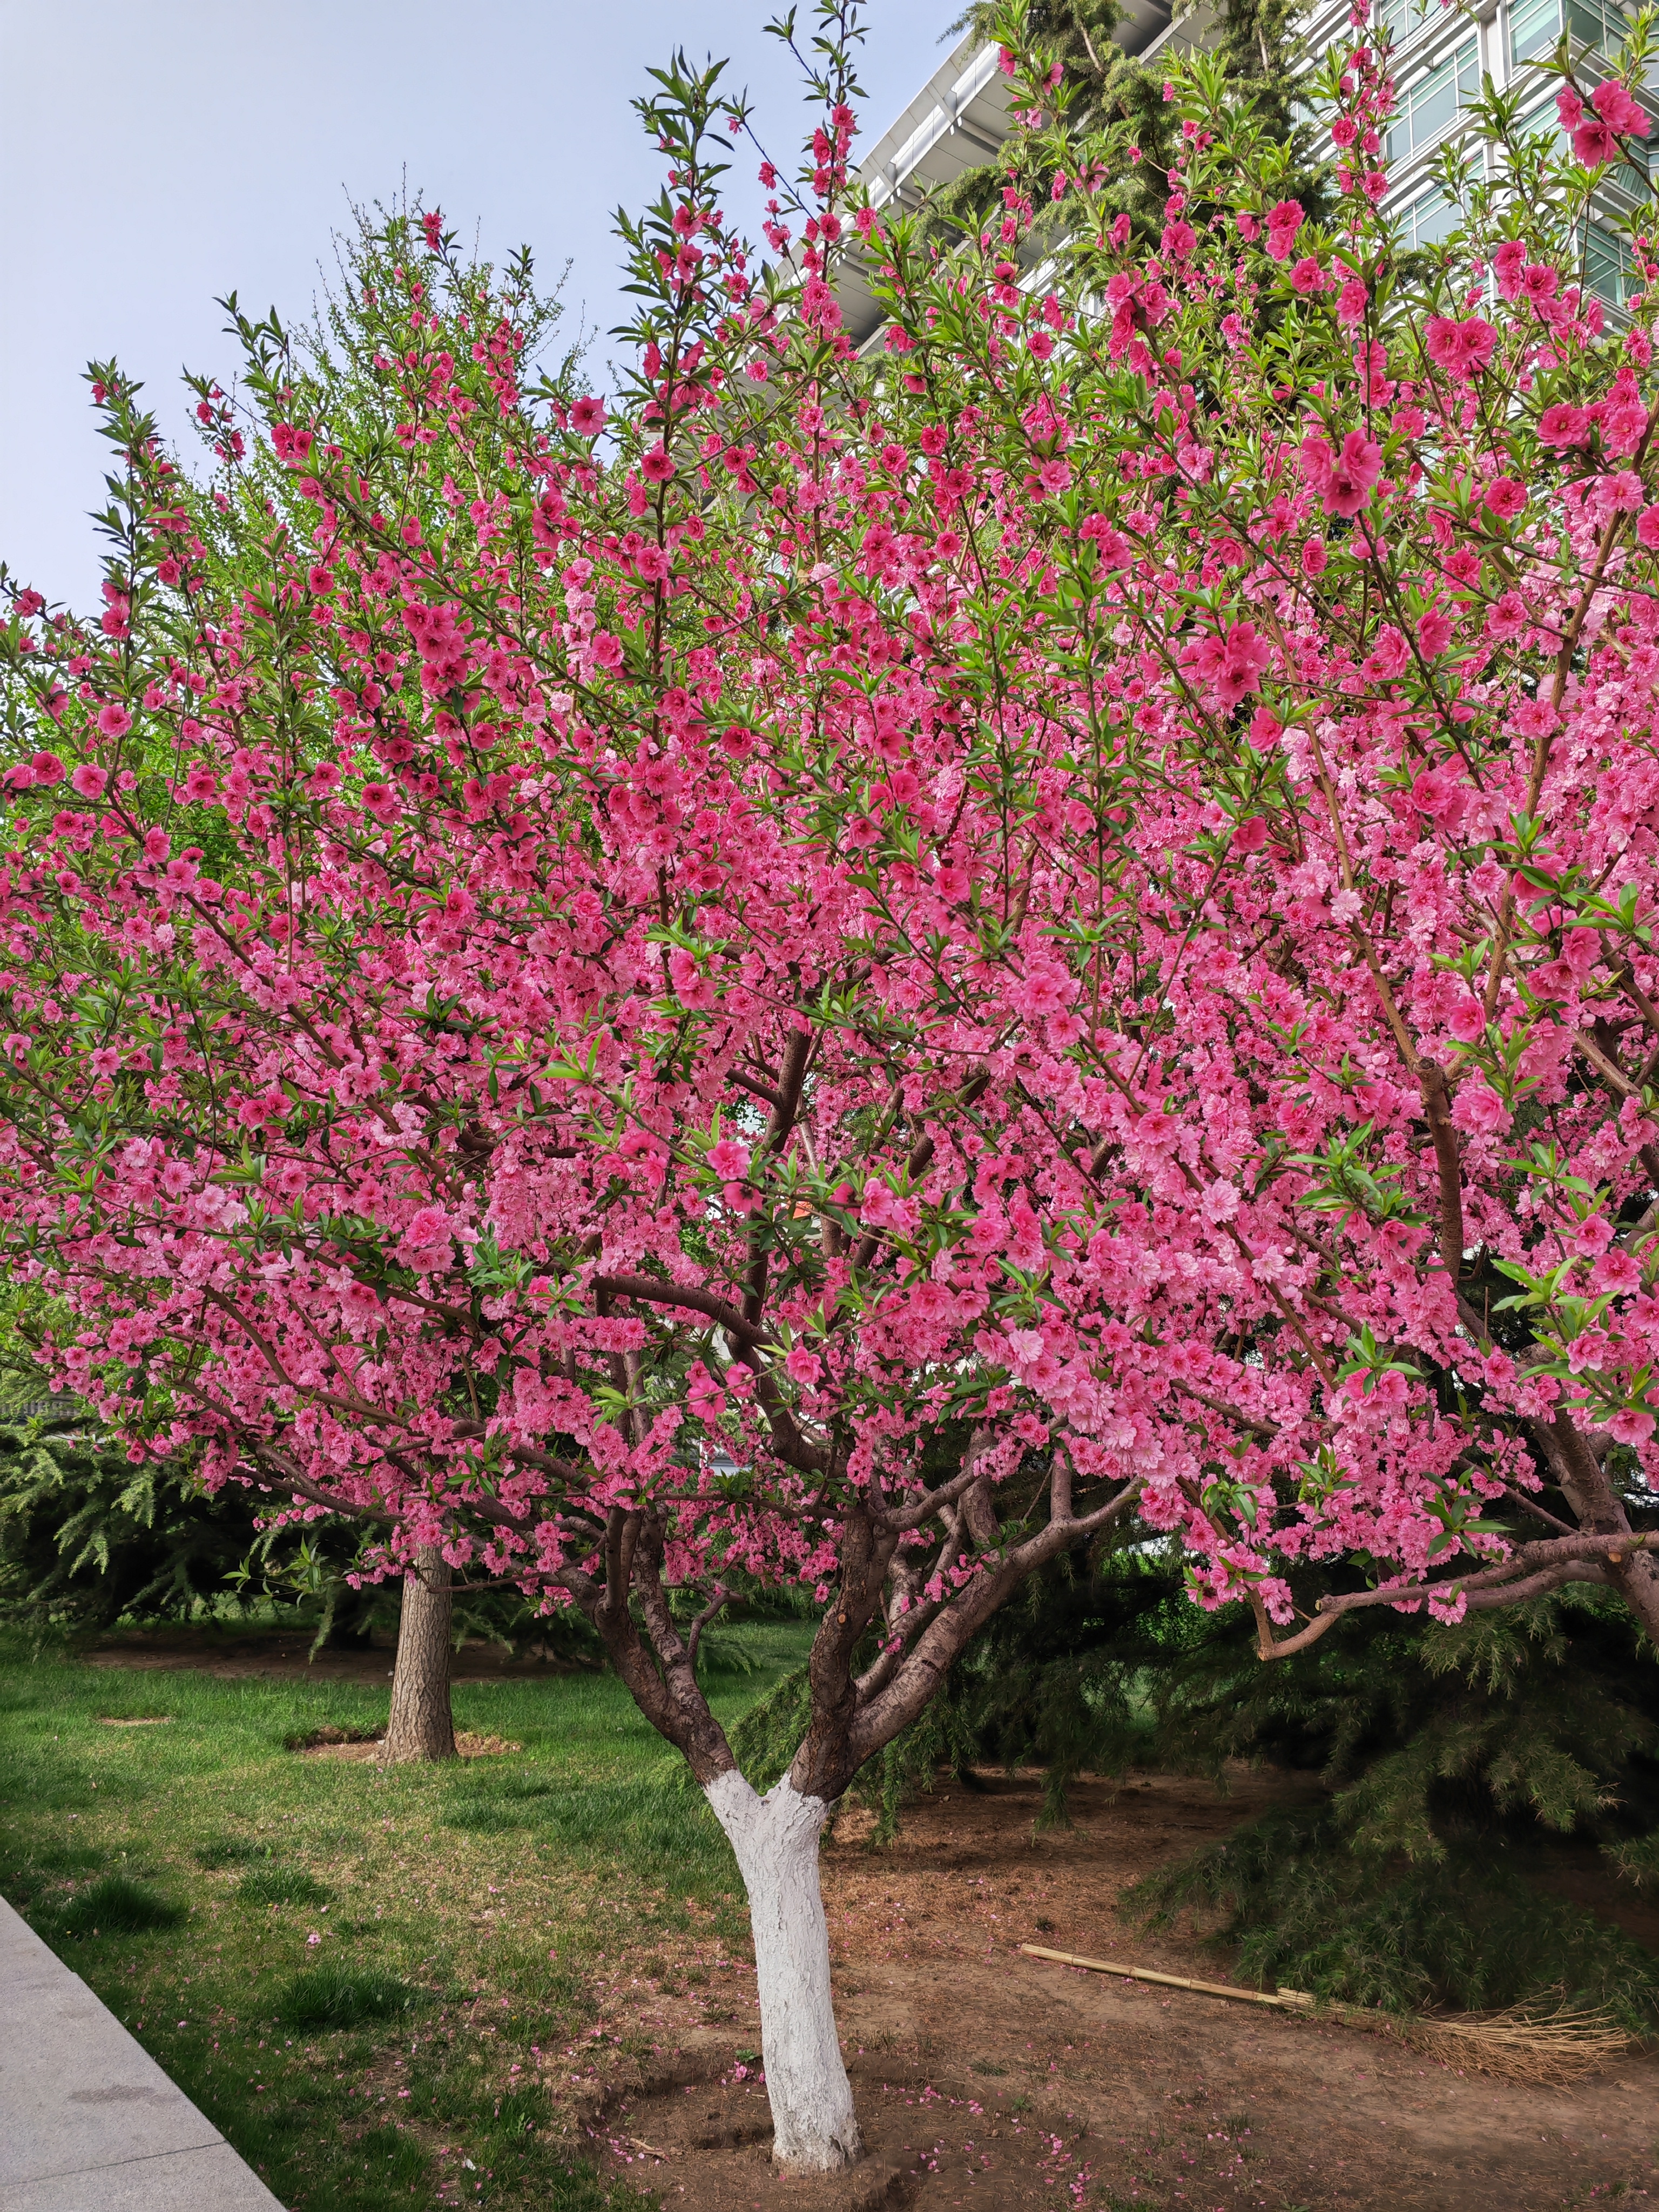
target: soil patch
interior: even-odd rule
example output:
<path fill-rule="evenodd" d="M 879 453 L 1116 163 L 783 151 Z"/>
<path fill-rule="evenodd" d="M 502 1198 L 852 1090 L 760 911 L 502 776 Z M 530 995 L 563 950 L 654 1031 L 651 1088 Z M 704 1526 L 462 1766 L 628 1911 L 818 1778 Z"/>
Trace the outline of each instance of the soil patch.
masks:
<path fill-rule="evenodd" d="M 348 1762 L 373 1763 L 379 1761 L 384 1747 L 384 1738 L 355 1734 L 337 1728 L 324 1727 L 291 1747 L 305 1755 Z M 458 1730 L 454 1738 L 459 1756 L 465 1759 L 509 1755 L 522 1751 L 522 1743 L 506 1740 L 494 1735 Z"/>
<path fill-rule="evenodd" d="M 172 1715 L 145 1717 L 100 1717 L 100 1725 L 119 1728 L 132 1728 L 158 1726 L 170 1724 Z"/>
<path fill-rule="evenodd" d="M 751 1967 L 730 1960 L 707 1996 L 691 1996 L 678 1975 L 617 1979 L 611 2008 L 664 2053 L 708 2040 L 713 2023 L 727 2040 L 722 2075 L 614 2104 L 592 2131 L 611 2168 L 660 2193 L 668 2212 L 845 2212 L 890 2203 L 951 2212 L 957 2206 L 1155 2207 L 1170 2212 L 1557 2212 L 1622 2186 L 1637 2203 L 1659 2189 L 1659 2061 L 1640 2052 L 1571 2089 L 1516 2086 L 1462 2069 L 1384 2035 L 1050 1965 L 1019 1954 L 1024 1941 L 1226 1983 L 1226 1960 L 1178 1933 L 1137 1934 L 1113 1910 L 1120 1891 L 1147 1871 L 1267 1808 L 1318 1795 L 1311 1778 L 1240 1772 L 1226 1798 L 1200 1781 L 1160 1777 L 1079 1787 L 1073 1831 L 1036 1837 L 1037 1778 L 989 1777 L 977 1791 L 952 1784 L 913 1809 L 896 1844 L 875 1853 L 860 1841 L 866 1820 L 845 1818 L 824 1854 L 824 1883 L 841 2025 L 870 2157 L 835 2181 L 785 2180 L 772 2174 L 763 2086 L 745 2056 L 759 2040 Z"/>

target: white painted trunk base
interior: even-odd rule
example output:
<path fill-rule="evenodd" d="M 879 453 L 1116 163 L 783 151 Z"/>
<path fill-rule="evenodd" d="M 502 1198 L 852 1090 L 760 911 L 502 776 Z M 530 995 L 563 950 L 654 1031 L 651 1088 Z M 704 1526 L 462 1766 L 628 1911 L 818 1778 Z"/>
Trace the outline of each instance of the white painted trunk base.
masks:
<path fill-rule="evenodd" d="M 796 2172 L 835 2172 L 854 2161 L 862 2152 L 850 2088 L 838 2041 L 832 2003 L 827 1930 L 818 1874 L 819 1837 L 830 1809 L 822 1799 L 799 1794 L 786 1777 L 763 1798 L 734 1770 L 706 1784 L 706 1796 L 734 1850 L 747 1890 L 754 1941 L 765 2070 L 775 2131 L 775 2156 L 783 2167 Z"/>

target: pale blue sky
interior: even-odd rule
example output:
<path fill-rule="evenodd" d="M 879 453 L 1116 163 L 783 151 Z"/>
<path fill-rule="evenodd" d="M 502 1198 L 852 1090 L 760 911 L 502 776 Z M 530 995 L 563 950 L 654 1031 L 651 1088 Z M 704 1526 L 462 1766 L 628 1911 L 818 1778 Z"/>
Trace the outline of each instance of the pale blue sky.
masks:
<path fill-rule="evenodd" d="M 0 201 L 10 239 L 0 343 L 0 559 L 54 599 L 95 598 L 98 544 L 86 513 L 100 500 L 104 454 L 80 372 L 88 357 L 116 355 L 172 430 L 183 418 L 177 374 L 183 364 L 228 376 L 235 362 L 214 297 L 235 288 L 246 308 L 304 319 L 351 201 L 392 197 L 406 179 L 495 254 L 528 240 L 547 279 L 570 258 L 566 328 L 581 310 L 603 332 L 623 318 L 610 212 L 653 192 L 659 173 L 629 103 L 676 44 L 732 58 L 727 81 L 749 84 L 762 106 L 766 137 L 793 151 L 802 116 L 788 57 L 761 28 L 777 0 L 0 0 Z M 939 40 L 963 0 L 868 0 L 863 146 L 880 135 L 944 57 Z M 751 190 L 733 188 L 733 211 L 757 206 Z M 754 164 L 739 155 L 734 174 L 748 188 Z"/>

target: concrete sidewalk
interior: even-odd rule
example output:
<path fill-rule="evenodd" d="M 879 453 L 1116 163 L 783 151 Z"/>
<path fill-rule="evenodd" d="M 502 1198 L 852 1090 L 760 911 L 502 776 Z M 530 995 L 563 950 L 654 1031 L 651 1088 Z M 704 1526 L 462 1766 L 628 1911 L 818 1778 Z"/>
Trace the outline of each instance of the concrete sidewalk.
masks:
<path fill-rule="evenodd" d="M 283 2212 L 279 2202 L 92 1992 L 3 1901 L 0 1901 L 0 2212 Z"/>

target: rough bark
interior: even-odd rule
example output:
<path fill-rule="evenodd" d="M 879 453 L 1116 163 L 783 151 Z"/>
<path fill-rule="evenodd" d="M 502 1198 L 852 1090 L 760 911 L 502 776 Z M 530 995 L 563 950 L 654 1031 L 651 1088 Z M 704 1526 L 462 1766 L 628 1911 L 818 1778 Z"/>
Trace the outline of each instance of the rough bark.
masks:
<path fill-rule="evenodd" d="M 436 1547 L 418 1549 L 415 1570 L 405 1576 L 389 1720 L 381 1757 L 386 1764 L 446 1759 L 457 1757 L 450 1697 L 451 1570 Z"/>
<path fill-rule="evenodd" d="M 734 1769 L 719 1774 L 705 1784 L 706 1797 L 732 1845 L 747 1891 L 754 1941 L 765 2074 L 775 2129 L 774 2157 L 786 2171 L 799 2173 L 835 2172 L 857 2160 L 862 2151 L 850 2087 L 837 2037 L 831 1992 L 828 1939 L 818 1873 L 819 1838 L 830 1808 L 823 1799 L 801 1794 L 786 1777 L 763 1799 Z"/>
<path fill-rule="evenodd" d="M 1537 1431 L 1557 1482 L 1580 1526 L 1586 1533 L 1615 1536 L 1632 1533 L 1628 1515 L 1589 1439 L 1571 1419 L 1559 1414 L 1550 1425 L 1539 1424 Z M 1607 1582 L 1618 1590 L 1655 1645 L 1659 1647 L 1659 1568 L 1650 1553 L 1636 1549 L 1608 1555 L 1604 1568 Z"/>

